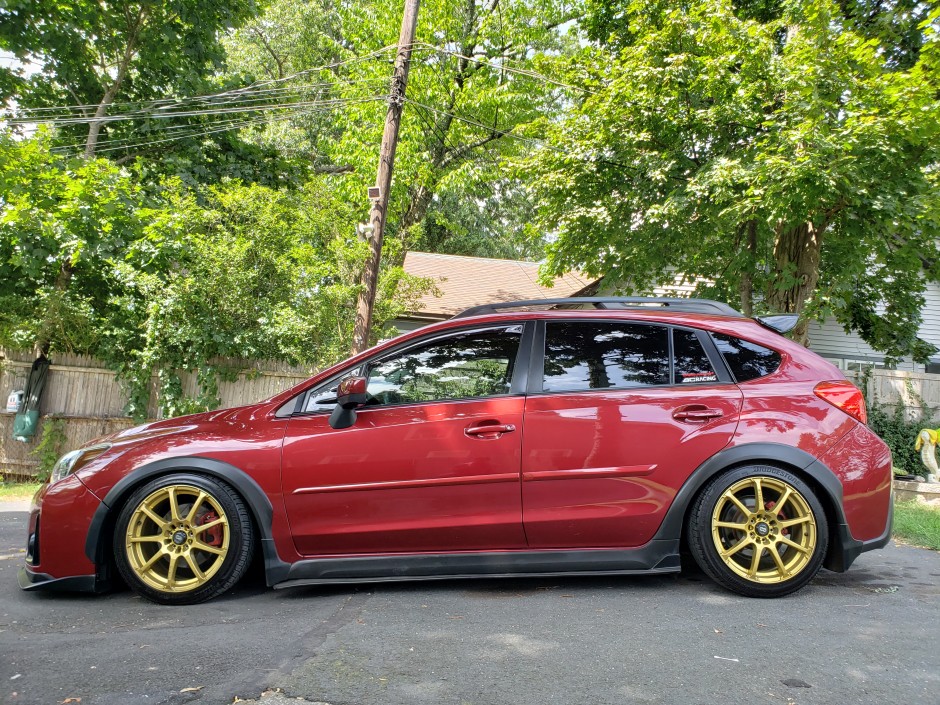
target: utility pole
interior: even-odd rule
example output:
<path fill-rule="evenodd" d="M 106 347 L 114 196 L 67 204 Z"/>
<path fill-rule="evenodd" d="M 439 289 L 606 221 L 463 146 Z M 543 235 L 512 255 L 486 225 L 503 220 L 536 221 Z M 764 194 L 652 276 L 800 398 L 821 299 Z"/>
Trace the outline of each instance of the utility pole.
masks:
<path fill-rule="evenodd" d="M 356 354 L 367 348 L 377 288 L 377 282 L 385 228 L 392 176 L 412 50 L 415 36 L 416 23 L 420 0 L 405 0 L 404 13 L 382 142 L 379 157 L 376 185 L 370 192 L 373 203 L 366 232 L 371 231 L 370 255 L 362 275 L 353 340 L 352 353 Z"/>

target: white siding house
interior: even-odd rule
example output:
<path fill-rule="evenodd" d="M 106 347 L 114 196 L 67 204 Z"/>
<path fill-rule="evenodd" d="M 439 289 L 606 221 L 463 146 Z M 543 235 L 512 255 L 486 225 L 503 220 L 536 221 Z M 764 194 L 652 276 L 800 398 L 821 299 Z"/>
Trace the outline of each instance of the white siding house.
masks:
<path fill-rule="evenodd" d="M 857 332 L 846 333 L 841 325 L 832 318 L 823 323 L 811 322 L 808 331 L 810 348 L 842 369 L 849 371 L 860 371 L 868 367 L 885 368 L 884 354 L 873 349 L 861 339 Z M 920 338 L 940 348 L 940 285 L 929 282 L 924 297 L 923 321 L 918 334 Z M 899 370 L 936 373 L 940 371 L 940 352 L 931 359 L 931 363 L 925 366 L 907 359 L 897 364 L 895 368 Z"/>

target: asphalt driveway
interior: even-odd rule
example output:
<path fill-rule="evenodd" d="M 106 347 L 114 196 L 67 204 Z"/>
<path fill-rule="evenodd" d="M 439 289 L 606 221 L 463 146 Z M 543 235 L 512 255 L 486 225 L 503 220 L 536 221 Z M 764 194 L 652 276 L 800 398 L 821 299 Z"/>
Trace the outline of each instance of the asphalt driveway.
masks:
<path fill-rule="evenodd" d="M 740 598 L 717 587 L 696 570 L 677 577 L 457 581 L 271 591 L 256 579 L 201 607 L 170 608 L 154 605 L 125 592 L 100 597 L 25 593 L 16 588 L 26 514 L 0 503 L 0 703 L 80 703 L 84 705 L 220 703 L 257 699 L 264 690 L 279 688 L 283 693 L 264 702 L 295 702 L 297 697 L 339 705 L 412 704 L 678 703 L 708 705 L 742 703 L 940 703 L 940 553 L 899 545 L 862 556 L 847 574 L 822 573 L 807 589 L 785 599 L 766 601 Z"/>

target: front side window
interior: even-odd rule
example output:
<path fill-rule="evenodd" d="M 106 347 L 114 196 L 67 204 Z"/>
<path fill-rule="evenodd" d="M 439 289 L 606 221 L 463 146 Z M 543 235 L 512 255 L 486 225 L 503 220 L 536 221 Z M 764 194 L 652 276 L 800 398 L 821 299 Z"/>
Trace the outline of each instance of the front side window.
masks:
<path fill-rule="evenodd" d="M 670 380 L 668 329 L 661 326 L 611 322 L 572 321 L 558 322 L 551 321 L 546 323 L 543 390 L 547 392 L 568 392 L 598 389 L 639 387 L 668 384 Z"/>
<path fill-rule="evenodd" d="M 317 388 L 313 389 L 307 394 L 303 409 L 304 413 L 332 411 L 337 402 L 337 392 L 339 384 L 342 378 L 333 378 L 333 379 Z M 353 375 L 361 374 L 361 368 L 344 373 L 343 377 Z"/>
<path fill-rule="evenodd" d="M 370 366 L 367 391 L 370 404 L 386 405 L 496 396 L 510 393 L 512 373 L 521 338 L 522 326 L 513 326 L 506 328 L 470 331 L 430 342 L 377 362 Z"/>

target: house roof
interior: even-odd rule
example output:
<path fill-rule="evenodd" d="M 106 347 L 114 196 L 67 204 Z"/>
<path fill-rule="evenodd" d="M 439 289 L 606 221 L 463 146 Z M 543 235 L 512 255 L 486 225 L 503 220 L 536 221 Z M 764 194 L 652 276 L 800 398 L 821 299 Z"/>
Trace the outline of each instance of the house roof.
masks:
<path fill-rule="evenodd" d="M 555 279 L 552 288 L 537 284 L 539 263 L 416 252 L 407 252 L 404 263 L 404 270 L 411 275 L 431 278 L 442 295 L 426 294 L 420 299 L 415 317 L 448 318 L 472 306 L 495 302 L 576 296 L 595 282 L 579 273 L 568 273 Z"/>

